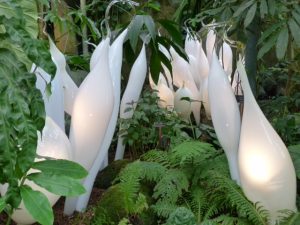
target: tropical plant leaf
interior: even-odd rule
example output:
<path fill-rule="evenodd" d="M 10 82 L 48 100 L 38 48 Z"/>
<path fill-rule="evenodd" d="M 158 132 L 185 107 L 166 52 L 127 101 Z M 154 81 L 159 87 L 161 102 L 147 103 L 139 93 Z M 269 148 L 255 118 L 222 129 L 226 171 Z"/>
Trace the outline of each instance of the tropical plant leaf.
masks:
<path fill-rule="evenodd" d="M 181 46 L 182 44 L 183 39 L 178 27 L 178 23 L 177 25 L 175 22 L 168 20 L 159 20 L 160 25 L 168 32 L 172 40 L 173 41 L 179 45 Z"/>
<path fill-rule="evenodd" d="M 85 193 L 85 189 L 84 188 L 79 181 L 63 175 L 53 175 L 42 173 L 31 173 L 33 174 L 29 174 L 26 178 L 34 182 L 38 185 L 55 194 L 63 196 L 76 196 Z"/>
<path fill-rule="evenodd" d="M 87 171 L 80 165 L 79 164 L 72 161 L 64 160 L 42 160 L 44 161 L 39 161 L 34 163 L 31 168 L 37 169 L 46 174 L 62 175 L 76 179 L 81 179 L 87 176 Z"/>
<path fill-rule="evenodd" d="M 287 50 L 289 38 L 288 26 L 284 26 L 278 36 L 278 38 L 276 44 L 276 55 L 278 59 L 283 59 Z"/>
<path fill-rule="evenodd" d="M 237 17 L 241 15 L 244 11 L 254 3 L 254 0 L 249 0 L 251 1 L 245 0 L 244 2 L 240 4 L 240 6 L 235 12 L 233 15 L 233 17 Z"/>
<path fill-rule="evenodd" d="M 128 32 L 128 36 L 132 49 L 135 51 L 139 36 L 139 35 L 141 31 L 143 26 L 143 22 L 142 15 L 136 15 L 132 20 L 130 24 L 129 25 Z"/>
<path fill-rule="evenodd" d="M 246 15 L 244 22 L 244 26 L 245 28 L 248 27 L 253 20 L 256 13 L 257 7 L 257 3 L 254 3 L 250 8 Z"/>
<path fill-rule="evenodd" d="M 28 211 L 32 216 L 35 219 L 41 224 L 46 225 L 52 225 L 54 221 L 54 218 L 52 208 L 46 196 L 40 192 L 32 190 L 29 186 L 25 185 L 20 187 L 20 191 L 21 189 L 21 195 L 25 206 Z"/>
<path fill-rule="evenodd" d="M 5 199 L 4 198 L 0 198 L 0 213 L 5 209 L 6 205 Z"/>
<path fill-rule="evenodd" d="M 260 15 L 262 19 L 263 19 L 268 12 L 268 8 L 267 1 L 265 0 L 261 0 L 260 3 Z"/>
<path fill-rule="evenodd" d="M 292 35 L 292 38 L 293 36 L 295 42 L 299 49 L 300 47 L 300 27 L 296 22 L 294 19 L 290 18 L 288 22 L 289 28 Z"/>
<path fill-rule="evenodd" d="M 257 57 L 259 59 L 261 58 L 275 46 L 277 38 L 278 38 L 279 33 L 275 33 L 277 34 L 272 35 L 268 40 L 259 50 Z"/>
<path fill-rule="evenodd" d="M 274 16 L 276 11 L 276 1 L 274 0 L 268 0 L 269 12 L 272 16 Z"/>

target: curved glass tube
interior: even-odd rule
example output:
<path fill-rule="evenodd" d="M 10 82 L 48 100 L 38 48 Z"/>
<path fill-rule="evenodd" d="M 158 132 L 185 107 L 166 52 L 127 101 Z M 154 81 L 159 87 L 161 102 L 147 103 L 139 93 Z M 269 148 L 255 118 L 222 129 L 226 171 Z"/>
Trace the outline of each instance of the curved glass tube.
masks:
<path fill-rule="evenodd" d="M 46 117 L 45 123 L 45 127 L 43 128 L 42 135 L 39 132 L 38 135 L 37 154 L 41 156 L 52 157 L 51 158 L 72 160 L 72 155 L 70 142 L 65 134 L 62 130 L 50 117 Z M 32 217 L 25 207 L 22 201 L 20 205 L 13 213 L 12 218 L 16 223 L 25 225 L 34 223 L 36 220 L 32 218 Z M 34 190 L 40 191 L 45 194 L 49 201 L 51 206 L 52 206 L 56 203 L 60 196 L 54 194 L 49 192 L 43 188 L 37 185 L 33 181 L 26 180 L 25 184 L 30 186 Z M 2 185 L 4 186 L 0 186 L 0 191 L 3 196 L 7 189 L 7 185 Z M 29 174 L 37 171 L 32 169 L 27 173 Z"/>
<path fill-rule="evenodd" d="M 120 108 L 120 118 L 127 119 L 132 117 L 136 106 L 136 104 L 140 96 L 146 76 L 147 71 L 147 67 L 146 54 L 145 45 L 143 45 L 143 46 L 140 53 L 132 67 L 126 88 L 121 101 Z M 122 139 L 122 137 L 118 137 L 118 144 L 116 153 L 115 158 L 115 160 L 122 159 L 124 155 L 125 146 L 124 145 Z M 129 107 L 128 103 L 133 103 L 133 110 L 127 111 L 125 110 Z"/>
<path fill-rule="evenodd" d="M 240 114 L 238 107 L 238 105 L 227 76 L 224 71 L 220 64 L 215 51 L 213 51 L 212 59 L 208 83 L 208 89 L 212 120 L 215 130 L 217 136 L 220 143 L 224 150 L 228 160 L 231 175 L 232 179 L 239 183 L 238 157 L 238 153 L 240 130 L 241 123 Z"/>
<path fill-rule="evenodd" d="M 242 122 L 239 150 L 239 166 L 241 182 L 241 186 L 246 196 L 254 203 L 259 202 L 263 207 L 269 211 L 270 215 L 270 224 L 275 224 L 279 214 L 277 211 L 287 209 L 296 211 L 296 179 L 295 170 L 291 158 L 287 149 L 283 142 L 266 118 L 257 103 L 252 93 L 247 77 L 245 69 L 241 61 L 239 61 L 237 67 L 241 78 L 244 95 L 244 108 Z"/>

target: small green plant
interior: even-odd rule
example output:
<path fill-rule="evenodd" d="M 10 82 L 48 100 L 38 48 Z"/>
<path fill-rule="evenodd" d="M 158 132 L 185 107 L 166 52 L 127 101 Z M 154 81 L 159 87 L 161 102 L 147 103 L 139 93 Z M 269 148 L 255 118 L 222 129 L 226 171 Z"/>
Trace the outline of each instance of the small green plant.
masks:
<path fill-rule="evenodd" d="M 132 103 L 134 104 L 138 104 L 131 119 L 120 119 L 120 130 L 119 135 L 124 136 L 124 141 L 130 148 L 134 156 L 137 156 L 147 151 L 157 147 L 160 140 L 159 133 L 159 129 L 161 129 L 163 142 L 169 140 L 172 147 L 183 140 L 190 139 L 190 137 L 183 129 L 190 131 L 190 125 L 180 119 L 174 111 L 168 111 L 159 107 L 157 103 L 158 103 L 159 99 L 155 91 L 144 91 L 142 96 L 138 103 Z M 128 104 L 128 110 L 133 110 L 133 105 Z"/>

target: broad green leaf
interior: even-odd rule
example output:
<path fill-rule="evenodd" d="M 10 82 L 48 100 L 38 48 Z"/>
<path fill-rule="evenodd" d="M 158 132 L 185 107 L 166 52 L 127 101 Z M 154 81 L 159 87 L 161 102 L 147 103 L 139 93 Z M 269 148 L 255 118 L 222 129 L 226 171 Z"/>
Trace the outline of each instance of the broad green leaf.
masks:
<path fill-rule="evenodd" d="M 46 196 L 40 192 L 32 190 L 29 186 L 25 185 L 21 187 L 21 195 L 25 206 L 28 211 L 34 219 L 38 222 L 43 225 L 52 225 L 54 221 L 54 218 L 52 208 Z"/>
<path fill-rule="evenodd" d="M 144 15 L 143 18 L 144 23 L 146 27 L 149 32 L 152 39 L 153 40 L 155 40 L 156 36 L 156 33 L 155 24 L 152 17 L 148 15 Z"/>
<path fill-rule="evenodd" d="M 156 48 L 151 45 L 151 50 L 150 65 L 150 72 L 154 82 L 157 83 L 162 66 L 161 64 L 161 60 L 159 52 Z M 152 41 L 151 43 L 153 43 Z"/>
<path fill-rule="evenodd" d="M 300 28 L 299 26 L 294 19 L 290 18 L 292 19 L 289 19 L 288 23 L 290 31 L 295 42 L 298 47 L 300 47 Z"/>
<path fill-rule="evenodd" d="M 254 18 L 256 11 L 257 7 L 257 3 L 254 3 L 250 8 L 246 15 L 244 22 L 244 27 L 248 27 Z"/>
<path fill-rule="evenodd" d="M 261 0 L 260 5 L 260 13 L 262 20 L 264 17 L 268 12 L 268 8 L 267 1 L 265 0 Z"/>
<path fill-rule="evenodd" d="M 86 192 L 84 188 L 78 180 L 69 177 L 64 175 L 58 175 L 42 173 L 32 173 L 27 176 L 27 180 L 28 179 L 34 182 L 38 185 L 44 188 L 50 192 L 58 195 L 65 196 L 77 196 Z"/>
<path fill-rule="evenodd" d="M 271 48 L 276 44 L 277 36 L 278 38 L 278 33 L 275 34 L 268 39 L 268 40 L 259 50 L 257 58 L 259 59 L 263 57 L 267 52 L 271 50 Z"/>
<path fill-rule="evenodd" d="M 279 29 L 282 25 L 281 23 L 275 23 L 275 24 L 271 26 L 266 30 L 263 33 L 258 42 L 258 44 L 264 43 L 263 42 L 267 39 L 268 39 L 269 36 Z"/>
<path fill-rule="evenodd" d="M 288 27 L 286 26 L 284 26 L 278 36 L 277 42 L 276 45 L 276 55 L 278 59 L 283 59 L 285 55 L 288 45 L 289 36 Z"/>
<path fill-rule="evenodd" d="M 276 4 L 275 0 L 268 0 L 269 13 L 273 16 L 274 16 L 276 9 Z"/>
<path fill-rule="evenodd" d="M 233 15 L 233 17 L 237 17 L 241 15 L 245 10 L 246 9 L 251 6 L 254 2 L 254 0 L 250 0 L 250 1 L 247 0 L 245 1 L 244 2 L 240 4 L 240 6 L 235 12 Z"/>
<path fill-rule="evenodd" d="M 6 205 L 5 199 L 4 198 L 0 198 L 0 213 L 5 209 Z"/>
<path fill-rule="evenodd" d="M 296 172 L 296 175 L 299 180 L 300 178 L 300 145 L 292 145 L 294 146 L 289 146 L 288 149 L 290 153 Z"/>
<path fill-rule="evenodd" d="M 174 23 L 173 21 L 165 20 L 160 20 L 158 21 L 164 29 L 168 32 L 171 37 L 172 41 L 176 42 L 178 45 L 182 45 L 182 41 L 183 39 L 178 27 L 178 24 Z"/>
<path fill-rule="evenodd" d="M 139 36 L 140 33 L 143 26 L 143 20 L 142 15 L 136 15 L 132 20 L 129 26 L 128 31 L 128 36 L 132 49 L 135 51 Z"/>
<path fill-rule="evenodd" d="M 87 176 L 87 172 L 82 166 L 77 163 L 71 161 L 65 160 L 45 160 L 43 161 L 35 162 L 32 167 L 32 168 L 37 169 L 46 174 L 51 174 L 62 175 L 77 179 L 81 179 Z"/>
<path fill-rule="evenodd" d="M 25 19 L 26 23 L 25 24 L 25 29 L 30 33 L 31 37 L 37 37 L 38 31 L 38 20 L 37 22 L 38 17 L 37 6 L 36 1 L 20 0 L 17 4 L 12 2 L 13 1 L 1 1 L 0 4 L 0 15 L 4 15 L 7 19 L 13 18 L 18 18 Z"/>

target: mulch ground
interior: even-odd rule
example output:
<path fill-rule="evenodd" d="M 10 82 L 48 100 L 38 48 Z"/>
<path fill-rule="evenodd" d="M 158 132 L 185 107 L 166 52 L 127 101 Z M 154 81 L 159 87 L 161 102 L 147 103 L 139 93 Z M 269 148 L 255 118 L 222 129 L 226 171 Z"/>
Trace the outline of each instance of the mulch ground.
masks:
<path fill-rule="evenodd" d="M 54 225 L 90 225 L 90 222 L 93 217 L 96 204 L 100 199 L 104 191 L 103 189 L 95 188 L 93 188 L 87 210 L 83 213 L 77 213 L 77 212 L 72 216 L 66 216 L 63 214 L 64 204 L 64 198 L 60 198 L 57 203 L 53 206 L 54 218 L 55 218 Z M 0 225 L 5 225 L 7 220 L 7 216 L 3 213 L 1 213 L 0 216 Z M 11 225 L 16 225 L 16 224 L 12 222 Z M 38 225 L 36 222 L 34 225 Z"/>

